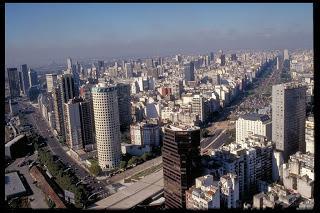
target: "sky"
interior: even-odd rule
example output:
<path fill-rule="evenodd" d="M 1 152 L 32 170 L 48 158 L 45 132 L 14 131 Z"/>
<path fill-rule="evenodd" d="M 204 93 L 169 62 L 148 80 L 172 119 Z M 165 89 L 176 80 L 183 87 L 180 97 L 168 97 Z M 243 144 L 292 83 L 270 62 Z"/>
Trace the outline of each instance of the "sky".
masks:
<path fill-rule="evenodd" d="M 77 59 L 93 58 L 104 59 L 123 57 L 167 56 L 179 53 L 186 54 L 204 54 L 210 51 L 248 49 L 280 49 L 313 48 L 313 7 L 312 3 L 281 4 L 277 3 L 255 4 L 244 3 L 196 4 L 187 3 L 183 4 L 170 4 L 166 3 L 148 4 L 82 3 L 57 4 L 51 3 L 42 4 L 36 3 L 6 3 L 5 8 L 5 50 L 6 66 L 17 66 L 24 63 L 33 66 L 65 61 L 68 56 Z"/>

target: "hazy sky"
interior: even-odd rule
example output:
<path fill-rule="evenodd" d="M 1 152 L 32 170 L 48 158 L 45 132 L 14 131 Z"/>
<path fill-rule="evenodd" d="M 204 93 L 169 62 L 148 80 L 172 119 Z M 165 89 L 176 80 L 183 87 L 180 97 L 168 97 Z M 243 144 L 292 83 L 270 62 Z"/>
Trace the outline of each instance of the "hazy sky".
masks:
<path fill-rule="evenodd" d="M 313 48 L 313 7 L 311 3 L 307 4 L 236 4 L 232 3 L 220 4 L 99 4 L 13 4 L 5 4 L 5 43 L 6 65 L 11 66 L 26 63 L 30 65 L 46 64 L 54 60 L 58 62 L 64 61 L 67 56 L 74 58 L 99 58 L 103 59 L 122 56 L 142 56 L 164 55 L 180 53 L 205 53 L 211 51 L 234 49 L 276 49 Z"/>

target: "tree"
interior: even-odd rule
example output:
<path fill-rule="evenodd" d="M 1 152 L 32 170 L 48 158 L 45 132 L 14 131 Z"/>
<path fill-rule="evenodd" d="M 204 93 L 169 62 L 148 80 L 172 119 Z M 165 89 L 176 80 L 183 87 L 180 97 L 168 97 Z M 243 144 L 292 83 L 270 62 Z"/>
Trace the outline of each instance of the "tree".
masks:
<path fill-rule="evenodd" d="M 99 175 L 102 171 L 101 167 L 97 164 L 99 163 L 92 163 L 92 164 L 89 169 L 91 173 L 95 176 Z"/>
<path fill-rule="evenodd" d="M 128 166 L 130 166 L 137 163 L 139 159 L 138 158 L 137 156 L 133 156 L 128 162 Z"/>
<path fill-rule="evenodd" d="M 145 152 L 141 157 L 142 160 L 145 161 L 149 160 L 152 156 L 153 155 L 149 152 Z"/>
<path fill-rule="evenodd" d="M 127 162 L 125 161 L 121 161 L 120 164 L 120 169 L 125 169 L 127 165 Z"/>
<path fill-rule="evenodd" d="M 208 137 L 209 131 L 208 129 L 202 129 L 201 132 L 201 137 L 204 138 Z"/>

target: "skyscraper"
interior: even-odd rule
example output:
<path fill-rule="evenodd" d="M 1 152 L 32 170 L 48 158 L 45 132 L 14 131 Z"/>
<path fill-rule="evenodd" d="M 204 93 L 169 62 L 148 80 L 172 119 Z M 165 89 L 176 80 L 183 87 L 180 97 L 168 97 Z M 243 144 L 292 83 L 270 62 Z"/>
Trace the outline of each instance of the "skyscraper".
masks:
<path fill-rule="evenodd" d="M 133 71 L 133 67 L 131 63 L 125 63 L 125 66 L 126 78 L 131 78 L 132 76 Z"/>
<path fill-rule="evenodd" d="M 131 88 L 130 84 L 120 83 L 119 82 L 116 86 L 117 90 L 118 104 L 119 111 L 120 127 L 122 130 L 126 129 L 130 126 L 131 122 L 131 113 L 131 98 L 130 94 L 131 92 Z"/>
<path fill-rule="evenodd" d="M 19 77 L 17 68 L 7 68 L 7 71 L 9 83 L 9 87 L 11 98 L 18 97 L 20 96 L 19 78 Z"/>
<path fill-rule="evenodd" d="M 188 81 L 193 81 L 195 80 L 194 71 L 194 63 L 192 62 L 188 62 L 190 63 L 184 64 L 183 69 L 184 67 L 184 72 L 185 80 Z"/>
<path fill-rule="evenodd" d="M 60 137 L 62 137 L 62 139 L 65 139 L 65 129 L 64 124 L 63 107 L 63 103 L 61 93 L 61 88 L 58 86 L 52 89 L 52 93 L 54 109 L 55 118 L 56 130 Z"/>
<path fill-rule="evenodd" d="M 120 129 L 119 114 L 118 103 L 117 90 L 116 86 L 108 85 L 104 83 L 100 83 L 91 89 L 92 93 L 94 114 L 95 127 L 97 148 L 98 154 L 98 160 L 99 164 L 102 169 L 110 169 L 118 167 L 120 163 L 121 158 Z"/>
<path fill-rule="evenodd" d="M 54 89 L 57 85 L 57 74 L 46 74 L 47 91 L 49 94 L 49 92 L 53 92 Z"/>
<path fill-rule="evenodd" d="M 186 208 L 186 202 L 185 191 L 193 185 L 196 177 L 200 176 L 198 163 L 200 162 L 199 157 L 200 153 L 199 149 L 200 143 L 200 128 L 196 127 L 176 126 L 169 126 L 165 128 L 165 132 L 163 146 L 163 151 L 162 155 L 163 159 L 164 188 L 165 204 L 166 208 Z"/>
<path fill-rule="evenodd" d="M 284 60 L 289 60 L 289 53 L 287 49 L 285 49 L 284 52 Z"/>
<path fill-rule="evenodd" d="M 29 83 L 30 87 L 34 86 L 38 84 L 38 79 L 37 72 L 34 70 L 29 68 L 28 74 L 29 78 Z"/>
<path fill-rule="evenodd" d="M 98 61 L 98 66 L 96 72 L 96 79 L 97 79 L 101 78 L 103 73 L 104 73 L 105 70 L 104 61 Z"/>
<path fill-rule="evenodd" d="M 283 152 L 283 158 L 285 162 L 289 159 L 289 155 L 293 154 L 299 150 L 303 152 L 305 151 L 305 131 L 306 109 L 306 87 L 300 84 L 294 83 L 288 83 L 284 84 L 274 85 L 272 88 L 272 141 L 275 142 L 276 150 Z"/>
<path fill-rule="evenodd" d="M 212 52 L 210 52 L 210 61 L 213 62 L 214 60 L 214 53 Z"/>
<path fill-rule="evenodd" d="M 71 99 L 77 96 L 79 92 L 77 87 L 75 87 L 73 75 L 71 74 L 63 74 L 59 79 L 59 83 L 60 85 L 62 98 L 64 103 L 66 103 Z"/>
<path fill-rule="evenodd" d="M 225 66 L 226 59 L 225 58 L 225 54 L 221 54 L 220 58 L 221 62 L 220 64 L 221 66 Z"/>
<path fill-rule="evenodd" d="M 67 69 L 71 71 L 72 69 L 72 60 L 69 56 L 67 59 Z"/>
<path fill-rule="evenodd" d="M 66 122 L 66 141 L 70 148 L 76 150 L 80 149 L 93 150 L 93 129 L 90 111 L 89 112 L 90 103 L 83 100 L 80 98 L 69 99 L 68 103 L 65 103 L 66 115 L 65 114 Z"/>
<path fill-rule="evenodd" d="M 21 88 L 20 88 L 23 92 L 24 95 L 27 95 L 28 93 L 28 91 L 30 87 L 29 82 L 28 69 L 27 64 L 23 64 L 20 69 L 22 81 L 21 82 Z"/>

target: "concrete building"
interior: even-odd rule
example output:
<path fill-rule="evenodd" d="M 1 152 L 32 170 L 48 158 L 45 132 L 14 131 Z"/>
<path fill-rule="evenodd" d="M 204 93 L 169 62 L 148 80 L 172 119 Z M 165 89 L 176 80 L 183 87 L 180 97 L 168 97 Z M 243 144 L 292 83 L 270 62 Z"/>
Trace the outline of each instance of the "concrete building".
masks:
<path fill-rule="evenodd" d="M 28 95 L 28 91 L 30 87 L 29 81 L 28 70 L 27 64 L 24 64 L 20 66 L 20 71 L 22 79 L 21 80 L 20 89 L 23 93 L 24 95 Z"/>
<path fill-rule="evenodd" d="M 19 76 L 17 68 L 7 68 L 7 72 L 8 76 L 9 86 L 10 94 L 11 98 L 19 97 L 20 95 L 20 89 L 19 80 Z"/>
<path fill-rule="evenodd" d="M 240 199 L 242 200 L 248 198 L 255 193 L 258 189 L 258 181 L 270 181 L 272 178 L 272 164 L 273 150 L 271 141 L 267 141 L 265 137 L 257 135 L 250 135 L 246 140 L 241 143 L 234 142 L 228 145 L 224 146 L 212 151 L 207 172 L 218 177 L 220 177 L 228 172 L 236 174 L 238 176 L 239 182 Z"/>
<path fill-rule="evenodd" d="M 48 92 L 53 92 L 54 89 L 57 85 L 57 74 L 46 74 L 47 91 Z"/>
<path fill-rule="evenodd" d="M 132 78 L 133 76 L 133 67 L 131 63 L 125 63 L 125 74 L 126 78 Z"/>
<path fill-rule="evenodd" d="M 251 206 L 255 209 L 261 209 L 272 208 L 270 209 L 279 208 L 298 207 L 301 199 L 301 195 L 287 189 L 283 186 L 278 184 L 273 184 L 268 187 L 268 192 L 262 192 L 253 196 L 253 206 Z"/>
<path fill-rule="evenodd" d="M 119 112 L 120 126 L 121 130 L 123 130 L 127 129 L 130 125 L 132 120 L 131 117 L 131 91 L 130 84 L 123 83 L 118 83 L 117 86 L 116 84 L 117 92 Z"/>
<path fill-rule="evenodd" d="M 228 174 L 222 176 L 220 179 L 219 185 L 221 189 L 221 195 L 220 193 L 221 199 L 221 206 L 227 208 L 238 208 L 240 207 L 239 192 L 239 180 L 236 175 L 232 173 L 228 173 Z"/>
<path fill-rule="evenodd" d="M 108 85 L 104 83 L 100 83 L 93 87 L 92 90 L 93 106 L 96 136 L 97 149 L 98 153 L 98 160 L 99 164 L 102 169 L 112 169 L 118 167 L 120 163 L 121 157 L 120 131 L 119 110 L 118 106 L 117 87 L 115 86 Z"/>
<path fill-rule="evenodd" d="M 252 114 L 247 114 L 240 116 L 236 122 L 236 142 L 239 143 L 243 140 L 248 137 L 249 134 L 255 134 L 265 136 L 270 142 L 272 135 L 272 125 L 271 120 L 268 115 L 257 114 L 255 113 L 250 113 Z"/>
<path fill-rule="evenodd" d="M 53 102 L 55 118 L 56 128 L 56 132 L 57 130 L 58 134 L 62 139 L 63 140 L 65 140 L 65 132 L 64 119 L 64 115 L 63 104 L 61 94 L 61 90 L 59 86 L 58 86 L 54 88 L 53 87 L 52 92 Z"/>
<path fill-rule="evenodd" d="M 315 150 L 314 145 L 314 117 L 312 116 L 313 117 L 308 117 L 308 119 L 306 121 L 305 132 L 306 148 L 306 152 L 308 152 L 314 154 Z"/>
<path fill-rule="evenodd" d="M 195 79 L 194 68 L 195 70 L 194 64 L 193 62 L 189 62 L 189 63 L 183 65 L 184 75 L 184 76 L 185 81 L 194 81 Z"/>
<path fill-rule="evenodd" d="M 196 184 L 194 185 L 186 191 L 186 208 L 188 209 L 197 210 L 219 209 L 220 207 L 220 190 L 219 186 L 218 181 L 215 182 L 212 175 L 208 175 L 197 178 L 196 178 L 195 182 Z"/>
<path fill-rule="evenodd" d="M 274 85 L 272 88 L 272 140 L 275 144 L 276 150 L 283 152 L 283 157 L 285 162 L 288 160 L 289 156 L 299 150 L 305 153 L 305 128 L 306 106 L 306 87 L 300 84 L 294 83 L 288 83 L 284 84 Z"/>
<path fill-rule="evenodd" d="M 147 146 L 159 146 L 160 144 L 160 126 L 157 124 L 150 123 L 144 122 L 134 124 L 130 125 L 131 144 L 143 146 L 149 145 Z"/>
<path fill-rule="evenodd" d="M 21 180 L 19 175 L 18 172 L 13 172 L 9 173 L 6 173 L 5 176 L 5 200 L 8 201 L 14 198 L 20 197 L 27 194 L 26 188 Z"/>
<path fill-rule="evenodd" d="M 284 49 L 284 60 L 289 60 L 289 51 L 286 49 Z"/>
<path fill-rule="evenodd" d="M 28 75 L 29 83 L 30 87 L 37 85 L 38 85 L 39 81 L 38 83 L 38 79 L 37 72 L 34 70 L 29 68 Z"/>
<path fill-rule="evenodd" d="M 186 208 L 186 204 L 185 191 L 189 188 L 194 184 L 195 177 L 200 176 L 199 167 L 197 164 L 201 162 L 199 158 L 200 154 L 199 148 L 200 144 L 200 128 L 196 127 L 178 126 L 169 125 L 165 129 L 162 155 L 163 159 L 164 186 L 165 208 Z"/>
<path fill-rule="evenodd" d="M 314 169 L 314 155 L 309 153 L 310 154 L 302 154 L 300 151 L 295 154 L 290 156 L 289 162 L 283 165 L 283 185 L 288 189 L 294 190 L 299 193 L 305 198 L 310 199 L 314 197 L 314 178 L 315 174 Z"/>

